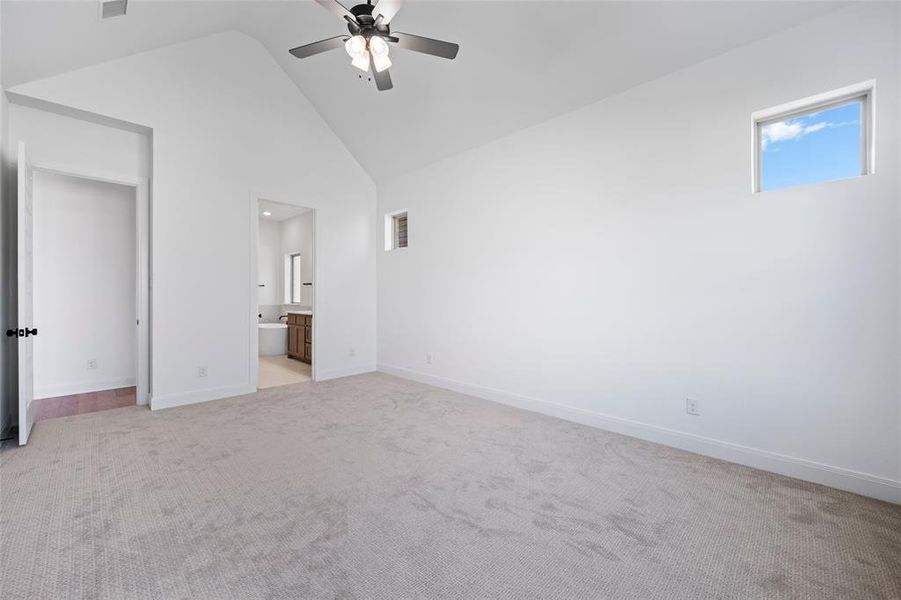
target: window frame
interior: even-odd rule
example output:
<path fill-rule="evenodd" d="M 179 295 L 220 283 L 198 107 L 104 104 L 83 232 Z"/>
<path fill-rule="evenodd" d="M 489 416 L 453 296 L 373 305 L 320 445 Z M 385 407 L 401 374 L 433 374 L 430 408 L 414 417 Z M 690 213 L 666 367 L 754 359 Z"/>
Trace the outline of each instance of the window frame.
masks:
<path fill-rule="evenodd" d="M 289 305 L 302 305 L 302 289 L 303 285 L 302 276 L 301 252 L 290 252 L 285 254 L 285 296 L 284 294 L 285 303 Z M 295 260 L 297 260 L 299 269 L 299 283 L 298 292 L 299 296 L 295 302 L 294 293 L 295 282 L 294 271 L 294 266 Z"/>
<path fill-rule="evenodd" d="M 767 191 L 762 189 L 763 161 L 762 128 L 773 123 L 801 117 L 858 102 L 861 102 L 861 121 L 860 125 L 861 153 L 860 177 L 875 173 L 875 80 L 870 80 L 821 94 L 801 99 L 752 113 L 752 194 Z"/>
<path fill-rule="evenodd" d="M 404 209 L 391 212 L 385 214 L 385 234 L 384 247 L 385 251 L 403 250 L 409 247 L 409 217 L 408 210 Z M 406 219 L 407 223 L 407 244 L 403 246 L 398 246 L 397 229 L 396 225 L 398 221 L 402 217 Z"/>

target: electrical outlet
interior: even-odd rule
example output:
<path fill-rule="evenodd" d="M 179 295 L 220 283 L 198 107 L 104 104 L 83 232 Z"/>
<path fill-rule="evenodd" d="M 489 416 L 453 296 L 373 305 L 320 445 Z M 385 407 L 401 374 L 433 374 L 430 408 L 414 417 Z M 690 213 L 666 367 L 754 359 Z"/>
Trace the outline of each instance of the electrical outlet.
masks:
<path fill-rule="evenodd" d="M 700 416 L 700 412 L 699 401 L 692 399 L 686 399 L 686 413 L 693 416 Z"/>
<path fill-rule="evenodd" d="M 198 377 L 202 378 L 207 377 L 208 373 L 207 367 L 205 366 L 200 366 L 198 369 Z"/>
<path fill-rule="evenodd" d="M 425 356 L 426 365 L 427 364 L 432 364 L 432 356 L 430 353 L 426 353 Z"/>
<path fill-rule="evenodd" d="M 96 359 L 89 359 L 87 362 L 87 369 L 90 370 L 95 370 L 98 368 L 98 364 Z"/>
<path fill-rule="evenodd" d="M 355 347 L 351 347 L 349 350 L 349 356 L 353 357 L 356 356 L 356 349 Z"/>

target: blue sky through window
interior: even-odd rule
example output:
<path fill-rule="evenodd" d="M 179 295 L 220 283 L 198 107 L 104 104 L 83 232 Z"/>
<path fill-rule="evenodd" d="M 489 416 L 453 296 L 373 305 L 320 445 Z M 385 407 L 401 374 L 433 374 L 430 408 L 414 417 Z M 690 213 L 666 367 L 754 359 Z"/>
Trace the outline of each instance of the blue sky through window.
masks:
<path fill-rule="evenodd" d="M 860 101 L 811 114 L 765 125 L 761 129 L 761 190 L 765 191 L 806 184 L 853 177 L 861 175 L 861 116 L 862 104 Z"/>

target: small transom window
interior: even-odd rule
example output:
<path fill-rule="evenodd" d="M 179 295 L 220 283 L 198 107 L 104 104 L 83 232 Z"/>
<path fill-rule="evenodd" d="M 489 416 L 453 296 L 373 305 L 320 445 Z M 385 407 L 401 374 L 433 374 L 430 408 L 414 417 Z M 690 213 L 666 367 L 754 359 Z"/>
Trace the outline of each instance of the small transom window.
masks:
<path fill-rule="evenodd" d="M 385 251 L 402 248 L 408 247 L 408 219 L 406 210 L 390 213 L 385 216 Z"/>

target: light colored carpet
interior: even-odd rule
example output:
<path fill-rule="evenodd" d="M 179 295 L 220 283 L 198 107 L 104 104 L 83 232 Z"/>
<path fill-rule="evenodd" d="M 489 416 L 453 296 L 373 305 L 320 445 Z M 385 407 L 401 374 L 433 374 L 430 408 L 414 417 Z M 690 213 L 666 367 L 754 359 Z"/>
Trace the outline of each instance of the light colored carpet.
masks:
<path fill-rule="evenodd" d="M 276 388 L 253 395 L 154 413 L 135 406 L 37 423 L 28 447 L 5 446 L 1 454 L 0 588 L 4 599 L 37 598 L 503 598 L 516 599 L 639 598 L 860 599 L 901 597 L 901 507 L 745 468 L 380 374 L 371 374 L 339 380 Z"/>
<path fill-rule="evenodd" d="M 311 365 L 285 356 L 260 356 L 258 363 L 258 389 L 262 389 L 299 383 L 311 380 Z"/>

